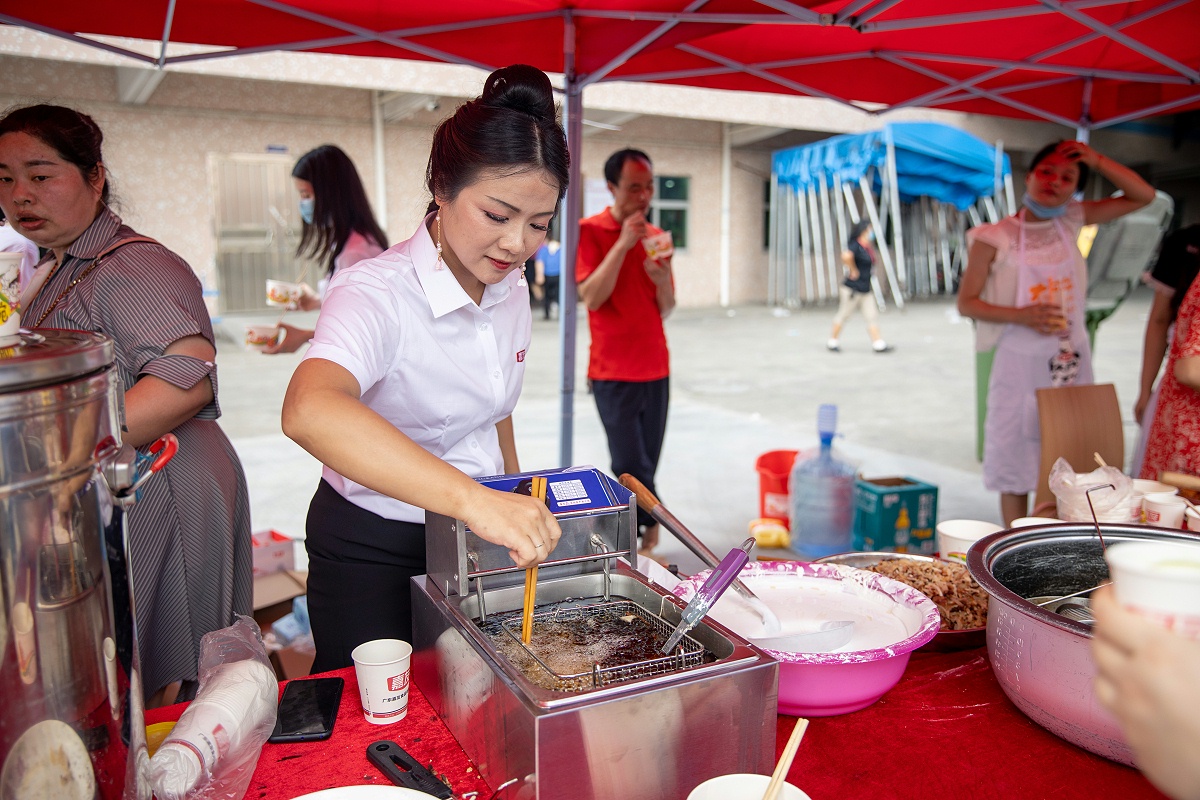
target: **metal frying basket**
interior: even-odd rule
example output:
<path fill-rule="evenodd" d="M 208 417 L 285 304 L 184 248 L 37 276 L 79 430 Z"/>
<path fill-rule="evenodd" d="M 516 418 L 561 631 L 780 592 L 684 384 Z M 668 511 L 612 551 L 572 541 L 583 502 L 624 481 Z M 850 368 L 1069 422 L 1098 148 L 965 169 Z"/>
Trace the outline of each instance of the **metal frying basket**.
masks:
<path fill-rule="evenodd" d="M 582 691 L 632 679 L 666 674 L 703 663 L 705 646 L 686 635 L 672 655 L 662 656 L 659 651 L 675 627 L 631 600 L 612 600 L 579 605 L 557 605 L 551 609 L 533 614 L 535 630 L 541 625 L 542 633 L 527 645 L 521 641 L 519 626 L 521 617 L 519 611 L 498 615 L 496 621 L 480 627 L 495 639 L 494 629 L 506 638 L 500 647 L 513 662 L 530 676 L 531 669 L 524 669 L 534 663 L 545 673 L 541 682 L 536 671 L 530 678 L 545 688 L 567 692 Z M 597 634 L 596 645 L 611 645 L 622 636 L 621 626 L 638 627 L 629 634 L 646 640 L 641 653 L 651 653 L 651 657 L 622 658 L 619 653 L 610 658 L 595 661 L 588 671 L 562 672 L 544 659 L 547 654 L 541 643 L 554 636 L 553 629 L 559 628 L 568 634 L 583 631 Z"/>

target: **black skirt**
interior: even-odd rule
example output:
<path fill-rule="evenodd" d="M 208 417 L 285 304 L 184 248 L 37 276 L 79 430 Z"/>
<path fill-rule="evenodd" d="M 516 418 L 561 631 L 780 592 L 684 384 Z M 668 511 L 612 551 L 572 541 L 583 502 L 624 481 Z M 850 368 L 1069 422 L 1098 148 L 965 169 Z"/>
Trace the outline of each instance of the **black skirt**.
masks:
<path fill-rule="evenodd" d="M 425 573 L 425 524 L 389 520 L 357 506 L 344 498 L 323 479 L 311 501 L 306 526 L 306 548 L 309 556 L 308 607 L 316 651 L 312 672 L 319 673 L 352 665 L 351 651 L 358 645 L 378 638 L 393 638 L 412 642 L 411 578 Z"/>

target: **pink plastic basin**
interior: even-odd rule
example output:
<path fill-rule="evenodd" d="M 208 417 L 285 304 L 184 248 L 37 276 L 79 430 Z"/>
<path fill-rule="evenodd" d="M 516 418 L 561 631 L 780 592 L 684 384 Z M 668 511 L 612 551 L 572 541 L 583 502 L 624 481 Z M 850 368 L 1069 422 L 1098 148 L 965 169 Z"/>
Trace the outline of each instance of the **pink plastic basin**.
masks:
<path fill-rule="evenodd" d="M 836 581 L 851 581 L 870 593 L 879 595 L 884 601 L 882 609 L 892 604 L 913 610 L 905 615 L 914 621 L 905 628 L 911 632 L 907 637 L 882 647 L 821 653 L 803 653 L 766 650 L 780 665 L 778 710 L 782 713 L 799 716 L 830 716 L 857 711 L 874 703 L 895 685 L 902 677 L 912 651 L 931 640 L 938 633 L 940 618 L 936 606 L 924 595 L 909 586 L 876 573 L 841 565 L 800 562 L 764 562 L 747 564 L 740 577 L 754 587 L 754 577 L 786 578 L 790 576 Z M 685 601 L 692 598 L 707 576 L 706 571 L 680 583 L 674 592 Z"/>

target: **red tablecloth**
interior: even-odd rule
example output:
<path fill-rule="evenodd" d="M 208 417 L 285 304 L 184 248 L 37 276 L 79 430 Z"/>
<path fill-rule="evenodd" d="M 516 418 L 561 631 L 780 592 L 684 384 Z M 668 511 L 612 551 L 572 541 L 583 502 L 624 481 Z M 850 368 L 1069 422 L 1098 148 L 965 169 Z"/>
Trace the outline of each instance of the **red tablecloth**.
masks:
<path fill-rule="evenodd" d="M 470 791 L 479 792 L 482 800 L 490 796 L 491 790 L 420 691 L 411 686 L 408 713 L 403 721 L 387 725 L 377 725 L 367 722 L 362 713 L 356 676 L 353 667 L 327 673 L 344 678 L 345 684 L 340 708 L 331 737 L 322 742 L 265 744 L 245 796 L 249 800 L 287 800 L 306 793 L 334 787 L 364 784 L 392 785 L 366 757 L 366 748 L 375 740 L 393 740 L 423 765 L 428 766 L 448 783 L 458 797 Z M 181 704 L 145 712 L 147 724 L 178 719 L 187 705 Z"/>
<path fill-rule="evenodd" d="M 816 800 L 859 798 L 885 800 L 978 798 L 1080 800 L 1104 798 L 1164 798 L 1137 771 L 1097 757 L 1048 733 L 1020 713 L 1003 694 L 989 667 L 985 648 L 950 653 L 915 653 L 901 682 L 878 703 L 854 714 L 812 719 L 788 778 Z M 341 710 L 331 738 L 325 742 L 265 745 L 246 797 L 255 800 L 284 800 L 309 792 L 337 786 L 388 782 L 366 759 L 365 749 L 373 741 L 390 738 L 446 779 L 457 795 L 477 790 L 485 800 L 491 792 L 422 694 L 413 686 L 407 719 L 397 724 L 376 727 L 362 718 L 353 668 L 332 673 L 346 678 Z M 781 752 L 796 720 L 782 715 L 778 719 L 776 758 Z M 179 705 L 147 712 L 147 724 L 177 718 L 185 706 Z M 678 799 L 683 800 L 690 787 L 682 787 Z"/>

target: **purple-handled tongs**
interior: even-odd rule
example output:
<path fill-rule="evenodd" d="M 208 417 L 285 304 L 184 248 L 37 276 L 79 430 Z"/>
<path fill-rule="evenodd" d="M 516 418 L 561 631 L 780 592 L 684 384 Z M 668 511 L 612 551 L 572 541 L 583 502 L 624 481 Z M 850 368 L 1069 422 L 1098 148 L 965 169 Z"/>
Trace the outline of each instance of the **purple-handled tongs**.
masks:
<path fill-rule="evenodd" d="M 663 654 L 670 655 L 683 637 L 694 627 L 739 575 L 748 560 L 750 551 L 755 543 L 755 538 L 749 537 L 738 547 L 731 550 L 711 573 L 694 597 L 688 604 L 683 612 L 681 621 L 675 629 L 662 650 Z"/>

